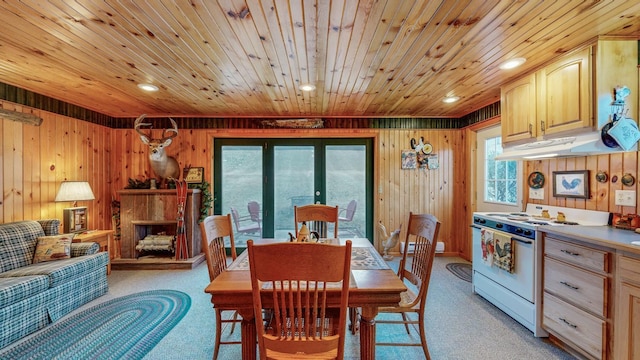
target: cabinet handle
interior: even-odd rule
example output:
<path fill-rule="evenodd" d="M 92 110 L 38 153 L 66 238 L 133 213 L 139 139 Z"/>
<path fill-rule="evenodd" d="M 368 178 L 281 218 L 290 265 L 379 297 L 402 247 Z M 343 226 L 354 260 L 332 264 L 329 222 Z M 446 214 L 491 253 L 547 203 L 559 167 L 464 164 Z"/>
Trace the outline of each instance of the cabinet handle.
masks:
<path fill-rule="evenodd" d="M 560 251 L 569 255 L 576 256 L 580 256 L 580 254 L 579 253 L 571 252 L 572 251 L 562 249 L 561 251 L 560 249 Z"/>
<path fill-rule="evenodd" d="M 541 121 L 541 131 L 544 132 L 545 130 L 545 121 Z"/>
<path fill-rule="evenodd" d="M 572 285 L 565 281 L 561 281 L 560 283 L 574 290 L 578 290 L 580 288 L 578 287 L 577 287 L 573 285 Z"/>
<path fill-rule="evenodd" d="M 533 124 L 530 123 L 529 126 L 529 134 L 532 135 L 533 133 Z"/>
<path fill-rule="evenodd" d="M 563 322 L 567 325 L 575 329 L 577 328 L 577 325 L 574 324 L 570 322 L 563 318 L 557 318 Z"/>

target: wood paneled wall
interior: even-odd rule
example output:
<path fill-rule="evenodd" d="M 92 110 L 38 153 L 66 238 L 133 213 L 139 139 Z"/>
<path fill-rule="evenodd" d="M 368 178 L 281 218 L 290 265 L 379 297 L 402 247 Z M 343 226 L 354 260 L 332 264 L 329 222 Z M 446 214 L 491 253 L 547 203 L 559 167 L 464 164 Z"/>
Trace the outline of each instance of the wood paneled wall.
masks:
<path fill-rule="evenodd" d="M 525 162 L 525 180 L 532 171 L 540 171 L 545 175 L 544 200 L 529 200 L 529 202 L 555 206 L 560 206 L 583 209 L 630 214 L 637 214 L 640 201 L 637 182 L 640 157 L 638 157 L 638 152 L 626 152 L 613 154 L 570 158 L 560 158 L 544 160 L 529 161 Z M 564 171 L 567 170 L 589 170 L 589 199 L 578 199 L 559 197 L 553 197 L 552 176 L 553 171 Z M 636 190 L 636 206 L 615 206 L 615 190 Z M 628 173 L 632 174 L 637 181 L 631 186 L 622 185 L 621 177 Z M 596 181 L 595 176 L 598 171 L 607 172 L 608 180 L 602 183 Z M 528 199 L 528 186 L 525 186 L 525 199 Z M 617 182 L 612 180 L 617 176 Z"/>
<path fill-rule="evenodd" d="M 111 228 L 111 182 L 110 169 L 111 129 L 71 118 L 25 107 L 11 103 L 0 101 L 0 107 L 9 110 L 32 113 L 43 118 L 42 126 L 34 126 L 8 120 L 0 119 L 0 140 L 2 149 L 0 187 L 3 192 L 2 203 L 0 207 L 0 218 L 3 223 L 22 220 L 53 218 L 62 219 L 63 208 L 70 207 L 71 203 L 55 203 L 54 199 L 61 182 L 67 180 L 80 180 L 89 181 L 95 196 L 95 200 L 78 202 L 78 206 L 88 206 L 89 216 L 88 228 L 93 229 Z"/>
<path fill-rule="evenodd" d="M 212 182 L 213 138 L 219 137 L 369 137 L 375 140 L 374 220 L 382 222 L 389 230 L 405 223 L 409 211 L 434 213 L 442 222 L 439 240 L 445 243 L 445 254 L 471 258 L 469 224 L 474 206 L 471 194 L 474 173 L 473 156 L 475 135 L 472 128 L 458 130 L 372 129 L 324 129 L 318 130 L 272 129 L 181 129 L 179 135 L 167 150 L 170 155 L 176 156 L 181 165 L 204 166 L 207 181 Z M 148 150 L 140 141 L 137 133 L 131 129 L 114 129 L 6 102 L 0 101 L 0 106 L 5 109 L 35 113 L 44 119 L 42 126 L 38 127 L 0 119 L 0 134 L 2 150 L 0 186 L 3 192 L 0 216 L 3 222 L 31 219 L 62 217 L 62 209 L 70 204 L 52 202 L 60 183 L 65 180 L 86 180 L 90 182 L 97 200 L 79 203 L 90 208 L 89 228 L 111 228 L 110 203 L 127 184 L 129 178 L 144 180 L 152 173 L 148 159 Z M 623 186 L 620 181 L 603 183 L 595 182 L 595 173 L 599 170 L 607 171 L 610 180 L 616 174 L 619 179 L 627 172 L 637 177 L 639 159 L 636 152 L 620 154 L 525 162 L 525 177 L 532 171 L 542 171 L 547 177 L 545 199 L 536 203 L 626 213 L 638 213 L 637 207 L 619 207 L 614 205 L 613 193 L 617 189 L 637 189 L 637 185 L 630 187 Z M 591 171 L 590 200 L 554 198 L 551 191 L 551 172 L 555 170 L 571 170 L 587 169 Z M 410 148 L 410 138 L 421 138 L 431 143 L 439 157 L 440 168 L 433 170 L 401 170 L 401 150 Z M 159 136 L 162 130 L 154 130 L 154 136 Z M 374 239 L 379 247 L 382 239 Z"/>
<path fill-rule="evenodd" d="M 461 130 L 369 129 L 333 129 L 311 130 L 285 129 L 269 130 L 203 129 L 182 129 L 167 152 L 177 158 L 181 165 L 204 166 L 207 181 L 212 182 L 213 138 L 221 137 L 369 137 L 374 139 L 375 185 L 374 220 L 382 222 L 389 230 L 404 224 L 410 211 L 432 213 L 442 221 L 439 240 L 445 243 L 445 255 L 459 255 L 468 259 L 471 255 L 468 226 L 474 206 L 471 194 L 474 173 L 473 156 L 475 137 L 474 129 Z M 60 183 L 65 180 L 88 180 L 97 199 L 78 203 L 88 206 L 90 211 L 89 228 L 111 228 L 111 200 L 117 198 L 117 191 L 126 187 L 129 178 L 144 180 L 152 174 L 148 159 L 147 147 L 142 144 L 136 132 L 131 129 L 114 129 L 6 102 L 0 101 L 0 108 L 33 113 L 44 118 L 43 124 L 37 127 L 7 120 L 0 120 L 0 136 L 2 149 L 0 186 L 3 192 L 0 214 L 3 223 L 27 219 L 62 218 L 62 209 L 71 204 L 53 202 Z M 637 190 L 637 183 L 630 187 L 622 185 L 620 179 L 626 173 L 632 173 L 637 179 L 640 159 L 637 152 L 619 154 L 531 161 L 525 162 L 525 178 L 533 171 L 542 171 L 548 179 L 545 188 L 545 200 L 531 201 L 536 203 L 613 212 L 638 213 L 638 207 L 615 207 L 613 195 L 617 189 Z M 550 173 L 557 170 L 577 170 L 590 169 L 590 199 L 553 198 Z M 410 148 L 410 138 L 421 138 L 431 143 L 439 159 L 440 167 L 435 170 L 401 170 L 401 150 Z M 609 179 L 606 183 L 595 182 L 595 173 L 600 170 L 607 172 Z M 159 136 L 162 130 L 154 130 L 154 136 Z M 380 246 L 381 239 L 375 239 L 376 245 Z M 614 183 L 611 179 L 614 175 L 619 179 Z"/>
<path fill-rule="evenodd" d="M 466 223 L 469 217 L 467 202 L 468 194 L 466 190 L 468 177 L 466 162 L 468 146 L 461 130 L 399 130 L 377 129 L 323 129 L 312 130 L 290 129 L 267 130 L 261 129 L 242 130 L 236 129 L 220 129 L 216 130 L 182 130 L 171 146 L 167 148 L 167 153 L 177 158 L 182 168 L 187 164 L 204 167 L 206 180 L 212 183 L 213 138 L 218 137 L 251 138 L 288 137 L 292 138 L 333 137 L 367 137 L 375 139 L 374 159 L 376 166 L 374 170 L 375 181 L 374 190 L 375 197 L 374 220 L 382 222 L 389 229 L 394 229 L 405 222 L 410 211 L 418 213 L 425 212 L 432 213 L 442 221 L 439 240 L 444 242 L 446 255 L 457 255 L 460 250 L 459 239 L 466 239 L 465 230 L 454 224 L 457 218 Z M 132 130 L 114 129 L 114 141 L 112 154 L 114 191 L 123 188 L 130 178 L 144 181 L 152 172 L 148 163 L 146 146 L 142 145 L 136 132 Z M 410 148 L 411 138 L 421 138 L 431 143 L 439 157 L 440 167 L 435 170 L 418 169 L 401 170 L 401 150 Z M 160 136 L 160 130 L 155 130 L 154 136 Z M 375 239 L 376 245 L 380 246 L 380 239 Z M 462 241 L 464 248 L 468 242 Z"/>

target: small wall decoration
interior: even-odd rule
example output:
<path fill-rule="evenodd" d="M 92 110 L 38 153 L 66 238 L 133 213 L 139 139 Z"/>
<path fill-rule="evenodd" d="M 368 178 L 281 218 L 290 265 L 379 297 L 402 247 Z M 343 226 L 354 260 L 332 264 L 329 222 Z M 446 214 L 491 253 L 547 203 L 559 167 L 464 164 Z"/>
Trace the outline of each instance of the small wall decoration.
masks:
<path fill-rule="evenodd" d="M 541 172 L 535 171 L 530 174 L 528 178 L 528 184 L 530 188 L 535 189 L 539 189 L 543 187 L 544 186 L 545 178 L 543 174 Z"/>
<path fill-rule="evenodd" d="M 185 182 L 190 184 L 193 183 L 202 183 L 204 179 L 204 167 L 191 167 L 188 171 L 184 178 Z"/>
<path fill-rule="evenodd" d="M 437 169 L 439 168 L 439 164 L 438 155 L 436 154 L 432 154 L 428 156 L 428 169 L 432 170 L 433 169 Z"/>
<path fill-rule="evenodd" d="M 598 182 L 602 183 L 606 183 L 608 179 L 608 176 L 606 172 L 601 170 L 599 171 L 598 171 L 595 177 Z"/>
<path fill-rule="evenodd" d="M 403 150 L 406 151 L 413 151 L 416 156 L 416 160 L 417 166 L 414 168 L 428 169 L 432 169 L 437 168 L 437 162 L 434 168 L 429 163 L 429 159 L 431 158 L 433 150 L 433 146 L 429 143 L 424 141 L 424 137 L 420 137 L 418 141 L 414 138 L 411 138 L 410 143 L 412 150 Z M 412 167 L 407 167 L 408 170 Z M 405 169 L 405 167 L 402 168 Z"/>
<path fill-rule="evenodd" d="M 626 186 L 632 186 L 635 184 L 635 180 L 634 176 L 630 173 L 627 173 L 623 175 L 621 179 L 622 184 Z"/>
<path fill-rule="evenodd" d="M 417 152 L 417 157 L 418 167 L 421 169 L 427 169 L 428 167 L 428 155 L 426 155 L 421 152 Z"/>
<path fill-rule="evenodd" d="M 416 169 L 417 167 L 417 155 L 415 151 L 416 150 L 402 150 L 401 157 L 402 169 Z"/>
<path fill-rule="evenodd" d="M 553 197 L 566 197 L 587 199 L 589 196 L 589 170 L 582 170 L 578 171 L 553 171 Z"/>

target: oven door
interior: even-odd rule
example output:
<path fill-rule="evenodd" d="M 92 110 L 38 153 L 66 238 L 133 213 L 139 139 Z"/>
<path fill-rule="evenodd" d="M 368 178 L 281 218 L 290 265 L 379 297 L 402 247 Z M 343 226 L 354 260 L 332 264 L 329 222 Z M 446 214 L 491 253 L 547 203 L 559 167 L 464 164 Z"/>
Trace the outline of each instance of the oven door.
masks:
<path fill-rule="evenodd" d="M 478 273 L 532 303 L 534 303 L 535 297 L 535 241 L 533 240 L 490 229 L 495 234 L 500 234 L 513 238 L 513 247 L 514 271 L 511 273 L 494 265 L 492 266 L 483 261 L 481 245 L 481 226 L 473 225 L 472 251 L 473 255 L 472 268 L 473 266 L 474 276 Z"/>

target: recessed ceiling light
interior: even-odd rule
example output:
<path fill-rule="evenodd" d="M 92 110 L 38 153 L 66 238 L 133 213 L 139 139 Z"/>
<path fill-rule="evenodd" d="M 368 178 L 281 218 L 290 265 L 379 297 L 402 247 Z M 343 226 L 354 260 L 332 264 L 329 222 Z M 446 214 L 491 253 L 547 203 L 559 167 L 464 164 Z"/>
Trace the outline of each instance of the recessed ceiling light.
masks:
<path fill-rule="evenodd" d="M 143 83 L 136 85 L 141 89 L 147 91 L 158 91 L 159 89 L 158 87 L 152 84 Z"/>
<path fill-rule="evenodd" d="M 445 97 L 442 101 L 446 103 L 452 103 L 457 101 L 461 98 L 458 96 L 447 96 L 449 97 Z"/>
<path fill-rule="evenodd" d="M 523 64 L 526 60 L 525 58 L 514 58 L 503 63 L 498 67 L 503 70 L 512 69 L 519 66 Z"/>
<path fill-rule="evenodd" d="M 316 86 L 312 84 L 304 84 L 300 85 L 299 89 L 303 91 L 312 91 L 316 89 Z"/>

